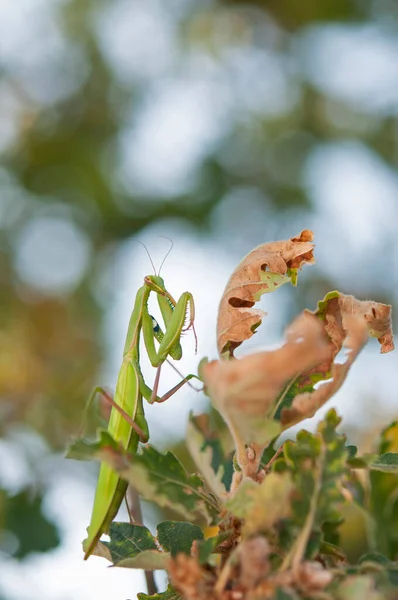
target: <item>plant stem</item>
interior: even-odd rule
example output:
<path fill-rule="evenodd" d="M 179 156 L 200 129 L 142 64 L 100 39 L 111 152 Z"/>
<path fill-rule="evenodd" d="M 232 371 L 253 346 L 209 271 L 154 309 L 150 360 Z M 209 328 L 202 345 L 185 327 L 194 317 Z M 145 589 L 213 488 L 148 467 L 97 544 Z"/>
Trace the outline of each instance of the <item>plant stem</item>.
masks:
<path fill-rule="evenodd" d="M 130 485 L 127 492 L 128 497 L 128 501 L 127 503 L 130 522 L 142 524 L 142 512 L 138 493 L 134 487 Z M 146 582 L 148 595 L 153 595 L 158 592 L 156 583 L 154 577 L 153 571 L 144 570 Z"/>

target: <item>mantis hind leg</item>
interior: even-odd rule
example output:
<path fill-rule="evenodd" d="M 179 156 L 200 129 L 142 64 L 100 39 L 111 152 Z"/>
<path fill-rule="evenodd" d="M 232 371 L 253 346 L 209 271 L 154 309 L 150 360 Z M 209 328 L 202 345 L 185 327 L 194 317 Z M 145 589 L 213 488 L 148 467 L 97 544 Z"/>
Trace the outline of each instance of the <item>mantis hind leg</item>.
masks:
<path fill-rule="evenodd" d="M 199 379 L 199 377 L 193 374 L 190 374 L 186 376 L 177 384 L 166 393 L 160 397 L 157 395 L 160 377 L 161 367 L 163 365 L 159 365 L 156 373 L 153 390 L 149 398 L 143 393 L 144 396 L 151 404 L 155 402 L 157 403 L 161 403 L 165 401 L 175 394 L 176 392 L 193 378 Z M 195 391 L 200 391 L 199 389 Z"/>

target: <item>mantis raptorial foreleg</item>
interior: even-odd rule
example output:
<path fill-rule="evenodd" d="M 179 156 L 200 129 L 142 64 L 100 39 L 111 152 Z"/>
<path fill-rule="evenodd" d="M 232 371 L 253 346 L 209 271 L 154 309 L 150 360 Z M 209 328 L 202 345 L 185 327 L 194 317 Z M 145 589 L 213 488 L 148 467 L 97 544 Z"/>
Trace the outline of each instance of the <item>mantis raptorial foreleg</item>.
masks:
<path fill-rule="evenodd" d="M 137 293 L 133 310 L 129 324 L 124 348 L 122 365 L 118 376 L 114 399 L 107 395 L 111 400 L 112 408 L 107 431 L 123 448 L 134 454 L 137 450 L 139 441 L 144 442 L 148 440 L 149 434 L 143 407 L 143 396 L 149 403 L 165 401 L 195 375 L 189 375 L 161 397 L 157 395 L 161 366 L 169 357 L 179 360 L 182 355 L 180 340 L 183 331 L 193 327 L 194 313 L 194 303 L 192 295 L 186 291 L 176 303 L 170 293 L 166 290 L 163 279 L 158 276 L 148 276 Z M 101 463 L 91 521 L 88 531 L 88 537 L 84 544 L 85 560 L 91 555 L 102 534 L 107 532 L 112 521 L 117 513 L 128 486 L 106 463 Z M 153 391 L 146 384 L 141 372 L 139 360 L 139 348 L 141 332 L 150 362 L 157 369 Z M 165 326 L 164 333 L 148 311 L 148 299 L 152 292 L 156 293 Z M 188 311 L 190 316 L 188 327 L 184 328 Z M 154 348 L 156 339 L 159 345 L 158 349 Z M 102 392 L 101 388 L 96 388 L 95 393 Z"/>

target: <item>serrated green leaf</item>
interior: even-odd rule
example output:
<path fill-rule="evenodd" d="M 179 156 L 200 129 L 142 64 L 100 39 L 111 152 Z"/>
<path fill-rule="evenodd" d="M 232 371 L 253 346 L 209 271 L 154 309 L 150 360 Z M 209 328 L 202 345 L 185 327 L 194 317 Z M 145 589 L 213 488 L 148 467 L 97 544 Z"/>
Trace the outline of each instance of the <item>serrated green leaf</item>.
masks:
<path fill-rule="evenodd" d="M 115 566 L 125 568 L 131 568 L 149 570 L 165 569 L 170 558 L 170 553 L 159 551 L 155 539 L 150 532 L 145 526 L 127 523 L 113 522 L 110 527 L 109 533 L 110 537 L 110 542 L 98 542 L 92 554 L 105 558 Z"/>
<path fill-rule="evenodd" d="M 188 424 L 186 442 L 189 451 L 194 461 L 197 468 L 204 478 L 211 492 L 219 499 L 225 498 L 226 494 L 225 486 L 222 481 L 224 476 L 224 469 L 220 459 L 214 461 L 216 451 L 221 455 L 220 441 L 216 439 L 212 443 L 206 439 L 198 424 L 198 420 L 191 414 Z"/>
<path fill-rule="evenodd" d="M 98 430 L 98 439 L 95 441 L 90 441 L 83 438 L 74 441 L 69 447 L 65 456 L 66 458 L 78 460 L 102 460 L 102 456 L 110 450 L 118 451 L 120 447 L 110 434 L 105 430 Z"/>
<path fill-rule="evenodd" d="M 148 595 L 144 593 L 138 593 L 137 596 L 138 600 L 183 600 L 181 595 L 175 590 L 170 583 L 167 588 L 164 592 L 158 593 L 152 595 Z"/>
<path fill-rule="evenodd" d="M 140 454 L 130 456 L 122 450 L 105 452 L 101 452 L 101 459 L 105 461 L 126 480 L 132 484 L 140 495 L 146 500 L 154 502 L 162 507 L 167 507 L 182 515 L 185 519 L 207 525 L 211 524 L 220 510 L 217 499 L 206 490 L 203 480 L 197 475 L 189 475 L 176 457 L 170 451 L 163 455 L 151 446 L 145 446 Z"/>
<path fill-rule="evenodd" d="M 385 566 L 389 565 L 394 564 L 390 559 L 381 553 L 377 552 L 371 552 L 361 556 L 358 562 L 359 564 L 368 563 L 366 562 L 376 563 Z"/>
<path fill-rule="evenodd" d="M 286 561 L 294 561 L 299 562 L 305 558 L 314 557 L 320 550 L 324 541 L 325 532 L 335 528 L 340 521 L 340 506 L 343 501 L 343 497 L 340 490 L 342 481 L 349 474 L 346 465 L 347 456 L 345 436 L 337 434 L 336 429 L 340 421 L 335 411 L 331 410 L 326 415 L 323 421 L 319 423 L 317 433 L 313 434 L 306 431 L 302 431 L 298 433 L 296 442 L 286 442 L 284 449 L 286 460 L 295 489 L 292 499 L 292 507 L 291 516 L 287 521 L 286 526 L 291 536 L 292 548 Z M 323 531 L 322 526 L 327 523 L 328 527 Z"/>
<path fill-rule="evenodd" d="M 167 566 L 170 557 L 169 553 L 158 550 L 155 539 L 150 532 L 145 526 L 126 523 L 113 522 L 110 527 L 110 542 L 98 542 L 93 552 L 94 555 L 104 558 L 117 567 L 150 570 L 164 570 Z"/>
<path fill-rule="evenodd" d="M 369 465 L 369 469 L 380 471 L 387 473 L 398 473 L 398 453 L 388 452 L 383 454 L 377 458 L 374 462 Z"/>
<path fill-rule="evenodd" d="M 147 550 L 158 550 L 155 540 L 148 528 L 142 525 L 119 522 L 113 522 L 110 526 L 109 534 L 110 538 L 110 542 L 100 542 L 109 550 L 111 561 L 117 567 L 125 558 L 132 558 Z"/>
<path fill-rule="evenodd" d="M 173 521 L 165 521 L 158 524 L 157 529 L 157 539 L 162 547 L 173 556 L 181 552 L 190 555 L 192 545 L 195 540 L 203 540 L 204 538 L 202 530 L 196 525 L 187 522 Z"/>
<path fill-rule="evenodd" d="M 379 453 L 383 454 L 387 452 L 398 452 L 398 421 L 394 421 L 388 425 L 381 433 L 379 445 Z"/>
<path fill-rule="evenodd" d="M 357 446 L 353 445 L 347 445 L 346 447 L 348 458 L 348 459 L 352 459 L 355 457 L 356 457 L 358 450 Z"/>

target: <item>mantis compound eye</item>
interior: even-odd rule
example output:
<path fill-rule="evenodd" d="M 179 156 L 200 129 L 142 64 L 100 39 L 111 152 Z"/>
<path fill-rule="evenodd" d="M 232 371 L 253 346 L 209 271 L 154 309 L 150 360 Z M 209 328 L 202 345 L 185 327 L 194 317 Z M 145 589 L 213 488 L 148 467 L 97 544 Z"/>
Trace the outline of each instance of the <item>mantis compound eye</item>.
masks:
<path fill-rule="evenodd" d="M 153 329 L 154 333 L 158 333 L 160 331 L 160 327 L 158 323 L 155 318 L 151 315 L 150 316 L 152 320 Z"/>

